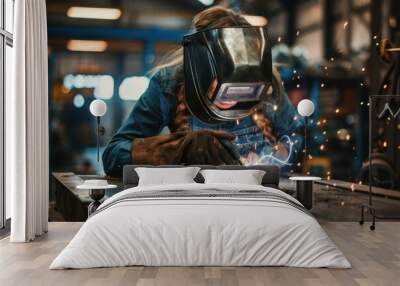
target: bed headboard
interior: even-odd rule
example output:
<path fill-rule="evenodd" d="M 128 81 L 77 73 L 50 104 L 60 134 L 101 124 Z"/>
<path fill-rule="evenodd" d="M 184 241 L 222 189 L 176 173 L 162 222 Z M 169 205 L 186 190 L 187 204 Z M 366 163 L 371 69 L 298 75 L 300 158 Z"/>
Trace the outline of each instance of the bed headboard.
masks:
<path fill-rule="evenodd" d="M 280 172 L 278 166 L 264 165 L 245 166 L 237 165 L 222 165 L 218 166 L 208 165 L 190 165 L 192 166 L 196 166 L 202 169 L 212 169 L 235 170 L 241 170 L 252 169 L 263 170 L 266 172 L 262 180 L 262 185 L 264 186 L 278 188 L 279 184 L 279 180 Z M 123 169 L 123 183 L 125 188 L 133 187 L 138 185 L 139 178 L 135 170 L 136 167 L 147 167 L 168 168 L 175 167 L 173 168 L 187 167 L 183 165 L 164 165 L 160 166 L 144 165 L 125 165 Z M 204 179 L 200 173 L 196 176 L 195 181 L 199 183 L 203 183 Z"/>

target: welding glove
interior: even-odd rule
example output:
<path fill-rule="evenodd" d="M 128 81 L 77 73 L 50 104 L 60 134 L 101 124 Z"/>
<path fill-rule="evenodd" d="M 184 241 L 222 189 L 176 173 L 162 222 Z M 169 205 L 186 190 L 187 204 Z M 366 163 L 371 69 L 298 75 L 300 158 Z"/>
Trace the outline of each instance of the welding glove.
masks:
<path fill-rule="evenodd" d="M 214 165 L 227 164 L 240 164 L 238 152 L 231 141 L 236 137 L 231 134 L 223 131 L 203 130 L 198 131 L 184 131 L 163 135 L 135 139 L 132 144 L 131 152 L 132 160 L 135 164 L 163 165 L 180 164 L 210 164 Z"/>
<path fill-rule="evenodd" d="M 201 130 L 197 131 L 192 131 L 187 133 L 181 147 L 181 163 L 186 164 L 204 164 L 219 165 L 223 164 L 232 165 L 240 164 L 238 152 L 232 142 L 235 138 L 235 136 L 229 133 L 223 131 L 205 130 Z"/>
<path fill-rule="evenodd" d="M 177 132 L 169 134 L 153 136 L 151 137 L 134 139 L 132 143 L 131 152 L 132 161 L 136 164 L 157 165 L 163 165 L 178 164 L 181 158 L 181 154 L 179 152 L 181 146 L 187 134 L 187 130 L 182 132 Z"/>

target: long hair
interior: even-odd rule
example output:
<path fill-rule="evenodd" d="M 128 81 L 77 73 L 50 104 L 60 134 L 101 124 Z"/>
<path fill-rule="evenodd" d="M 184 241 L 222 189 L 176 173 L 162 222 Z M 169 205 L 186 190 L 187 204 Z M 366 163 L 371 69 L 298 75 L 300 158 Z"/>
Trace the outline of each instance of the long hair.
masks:
<path fill-rule="evenodd" d="M 192 25 L 192 31 L 194 32 L 206 29 L 233 27 L 248 27 L 252 25 L 242 16 L 229 9 L 224 8 L 220 6 L 214 6 L 199 13 L 193 18 Z M 184 101 L 182 75 L 180 75 L 179 80 L 177 84 L 178 102 L 175 114 L 175 119 L 172 124 L 174 129 L 178 131 L 187 129 L 187 116 Z M 150 71 L 150 75 L 153 75 L 165 68 L 178 66 L 179 67 L 183 66 L 183 47 L 180 48 L 166 55 L 159 64 Z M 275 141 L 272 132 L 269 121 L 261 110 L 255 110 L 252 117 L 258 128 L 263 132 L 264 136 L 273 141 Z M 273 69 L 274 82 L 282 83 L 277 71 L 274 67 Z M 277 87 L 277 92 L 281 94 L 282 87 L 279 83 Z"/>
<path fill-rule="evenodd" d="M 204 10 L 196 15 L 195 16 L 192 21 L 192 28 L 191 28 L 193 32 L 199 31 L 205 29 L 220 28 L 236 26 L 243 26 L 241 27 L 251 26 L 244 17 L 236 13 L 232 10 L 224 8 L 220 6 L 215 6 Z M 167 54 L 154 68 L 150 70 L 150 76 L 155 74 L 162 69 L 169 67 L 171 67 L 183 65 L 183 47 L 181 47 Z"/>

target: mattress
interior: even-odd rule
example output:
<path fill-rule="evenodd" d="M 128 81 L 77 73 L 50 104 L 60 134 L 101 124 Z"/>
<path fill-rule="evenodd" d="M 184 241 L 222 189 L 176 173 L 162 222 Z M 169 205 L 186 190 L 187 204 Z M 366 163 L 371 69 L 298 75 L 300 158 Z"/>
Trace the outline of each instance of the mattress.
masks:
<path fill-rule="evenodd" d="M 262 186 L 229 184 L 187 184 L 156 186 L 139 186 L 122 191 L 105 201 L 99 208 L 83 225 L 75 236 L 50 265 L 50 269 L 112 267 L 140 265 L 149 266 L 277 266 L 351 268 L 350 264 L 343 254 L 325 232 L 314 217 L 294 198 L 277 189 Z"/>

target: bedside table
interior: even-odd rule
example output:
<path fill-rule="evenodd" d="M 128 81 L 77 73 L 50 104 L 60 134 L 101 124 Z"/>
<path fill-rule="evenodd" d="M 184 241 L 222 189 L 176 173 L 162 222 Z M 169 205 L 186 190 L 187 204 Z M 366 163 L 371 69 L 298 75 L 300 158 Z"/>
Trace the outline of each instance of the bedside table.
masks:
<path fill-rule="evenodd" d="M 292 176 L 294 177 L 289 177 L 289 180 L 296 181 L 296 191 L 297 195 L 296 197 L 304 206 L 305 207 L 310 210 L 312 208 L 313 202 L 313 181 L 317 181 L 322 179 L 320 177 L 306 176 Z"/>
<path fill-rule="evenodd" d="M 93 179 L 107 179 L 112 184 L 117 185 L 117 188 L 105 190 L 104 196 L 103 198 L 102 192 L 91 195 L 94 196 L 102 202 L 109 197 L 123 190 L 124 188 L 121 178 L 107 178 L 102 176 L 90 175 L 80 175 L 70 172 L 64 173 L 56 172 L 52 174 L 53 180 L 52 180 L 54 192 L 54 197 L 57 211 L 63 216 L 64 220 L 69 222 L 86 221 L 88 214 L 88 206 L 94 201 L 91 197 L 88 189 L 78 189 L 77 186 L 82 184 L 84 180 Z"/>

